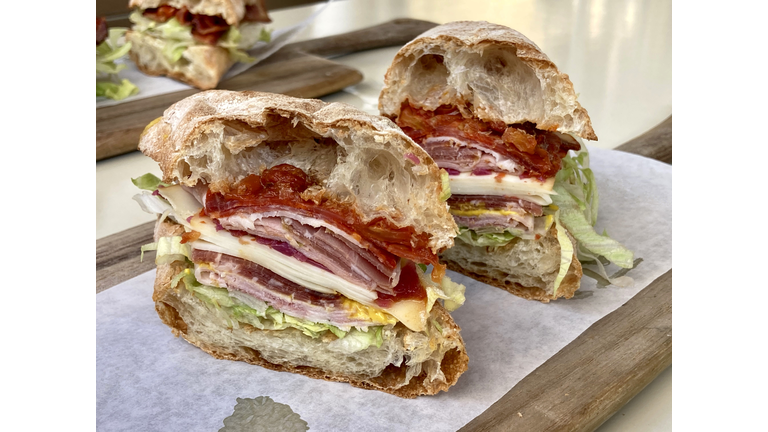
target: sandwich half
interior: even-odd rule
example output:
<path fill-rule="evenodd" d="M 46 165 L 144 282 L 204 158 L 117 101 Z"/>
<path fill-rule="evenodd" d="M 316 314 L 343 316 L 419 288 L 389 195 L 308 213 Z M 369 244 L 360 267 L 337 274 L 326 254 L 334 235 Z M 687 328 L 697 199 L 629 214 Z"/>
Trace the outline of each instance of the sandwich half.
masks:
<path fill-rule="evenodd" d="M 145 129 L 138 148 L 161 165 L 163 180 L 148 174 L 133 181 L 145 191 L 135 197 L 144 210 L 159 214 L 154 243 L 144 249 L 157 249 L 157 273 L 153 298 L 160 318 L 178 335 L 217 358 L 243 361 L 269 368 L 381 391 L 408 398 L 447 390 L 467 368 L 468 360 L 459 328 L 447 312 L 464 302 L 464 287 L 450 281 L 438 259 L 439 252 L 451 246 L 458 230 L 448 211 L 439 170 L 430 157 L 386 118 L 369 115 L 346 105 L 264 93 L 211 90 L 198 93 L 175 104 Z"/>
<path fill-rule="evenodd" d="M 580 285 L 582 267 L 579 258 L 598 260 L 604 257 L 622 267 L 632 268 L 633 254 L 617 242 L 594 231 L 597 214 L 597 195 L 585 148 L 579 138 L 597 140 L 587 111 L 579 104 L 571 82 L 534 43 L 515 30 L 486 22 L 453 22 L 433 28 L 406 45 L 397 53 L 387 73 L 379 101 L 380 113 L 392 119 L 447 172 L 452 195 L 448 201 L 460 231 L 455 246 L 441 255 L 449 268 L 522 297 L 547 302 L 560 297 L 571 298 Z"/>
<path fill-rule="evenodd" d="M 210 89 L 215 87 L 230 67 L 236 62 L 250 62 L 254 60 L 245 52 L 259 41 L 270 41 L 270 35 L 265 26 L 270 20 L 263 0 L 131 0 L 129 6 L 135 9 L 130 16 L 133 26 L 126 34 L 126 40 L 131 43 L 130 57 L 141 71 L 149 75 L 162 75 L 170 77 L 201 89 Z"/>

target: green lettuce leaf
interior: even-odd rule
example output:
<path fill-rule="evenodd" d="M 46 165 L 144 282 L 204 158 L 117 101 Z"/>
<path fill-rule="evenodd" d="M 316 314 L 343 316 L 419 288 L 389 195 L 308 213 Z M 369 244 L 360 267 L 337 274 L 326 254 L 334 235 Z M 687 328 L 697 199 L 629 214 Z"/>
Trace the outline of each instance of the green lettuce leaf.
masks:
<path fill-rule="evenodd" d="M 217 44 L 227 49 L 231 58 L 236 62 L 249 63 L 253 62 L 257 59 L 249 56 L 245 50 L 240 48 L 240 44 L 242 37 L 241 33 L 237 27 L 230 27 L 226 34 L 221 37 Z"/>
<path fill-rule="evenodd" d="M 121 100 L 133 95 L 138 94 L 139 90 L 138 87 L 125 78 L 119 84 L 111 81 L 104 81 L 96 80 L 96 97 L 106 97 L 115 100 Z"/>
<path fill-rule="evenodd" d="M 163 56 L 172 64 L 178 62 L 181 58 L 186 48 L 197 43 L 192 35 L 192 26 L 188 25 L 183 25 L 174 17 L 163 23 L 156 22 L 143 16 L 140 11 L 136 10 L 131 14 L 129 18 L 134 24 L 134 31 L 140 32 L 162 40 L 164 44 L 162 51 Z"/>
<path fill-rule="evenodd" d="M 174 17 L 163 23 L 159 23 L 145 17 L 137 10 L 132 13 L 129 18 L 134 24 L 134 30 L 163 40 L 165 44 L 162 50 L 164 57 L 172 64 L 178 62 L 182 57 L 185 50 L 190 46 L 201 44 L 194 39 L 191 32 L 192 25 L 183 25 Z M 272 33 L 260 24 L 247 24 L 247 37 L 243 37 L 241 29 L 233 26 L 219 39 L 216 45 L 228 50 L 230 56 L 234 62 L 250 63 L 257 60 L 246 52 L 254 44 L 259 41 L 270 42 Z"/>
<path fill-rule="evenodd" d="M 593 227 L 597 220 L 598 201 L 599 201 L 594 175 L 589 166 L 589 158 L 586 147 L 582 145 L 583 150 L 575 156 L 567 155 L 563 160 L 563 167 L 556 177 L 554 188 L 558 195 L 552 195 L 554 205 L 558 208 L 559 220 L 568 230 L 571 235 L 577 240 L 579 247 L 596 255 L 605 257 L 611 262 L 623 268 L 632 268 L 635 254 L 617 241 L 605 235 L 598 234 Z"/>
<path fill-rule="evenodd" d="M 131 43 L 119 44 L 120 39 L 128 29 L 122 28 L 110 28 L 108 38 L 96 47 L 96 64 L 97 72 L 107 72 L 115 70 L 118 71 L 126 67 L 123 65 L 116 65 L 114 61 L 124 56 L 130 51 Z"/>
<path fill-rule="evenodd" d="M 130 51 L 131 43 L 120 44 L 120 39 L 125 33 L 127 29 L 123 28 L 110 28 L 108 38 L 96 47 L 96 74 L 97 78 L 96 87 L 96 97 L 105 97 L 116 100 L 121 100 L 127 97 L 138 93 L 138 87 L 126 79 L 119 81 L 116 75 L 127 66 L 126 65 L 115 61 L 124 56 Z"/>
<path fill-rule="evenodd" d="M 170 184 L 164 182 L 156 176 L 150 173 L 148 173 L 139 177 L 131 179 L 132 183 L 137 187 L 144 190 L 152 191 L 157 190 L 159 186 L 170 186 Z"/>
<path fill-rule="evenodd" d="M 259 35 L 258 41 L 264 42 L 267 43 L 271 42 L 271 31 L 266 28 L 262 28 L 260 32 L 260 37 Z"/>

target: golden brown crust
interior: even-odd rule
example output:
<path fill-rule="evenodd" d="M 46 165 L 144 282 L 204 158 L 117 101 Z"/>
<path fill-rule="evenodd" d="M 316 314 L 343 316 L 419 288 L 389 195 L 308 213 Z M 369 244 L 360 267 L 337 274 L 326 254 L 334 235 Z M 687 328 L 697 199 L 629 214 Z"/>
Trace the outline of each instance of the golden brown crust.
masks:
<path fill-rule="evenodd" d="M 175 336 L 179 336 L 216 358 L 241 361 L 278 371 L 297 373 L 312 378 L 348 383 L 356 387 L 381 391 L 405 398 L 413 398 L 423 395 L 432 395 L 449 389 L 468 368 L 468 358 L 458 325 L 453 320 L 449 313 L 438 303 L 434 305 L 432 317 L 441 323 L 443 335 L 447 340 L 455 342 L 457 348 L 447 351 L 440 366 L 445 378 L 445 382 L 436 380 L 429 383 L 426 378 L 426 371 L 415 377 L 405 386 L 398 385 L 404 380 L 406 372 L 405 363 L 398 367 L 390 365 L 377 377 L 366 379 L 325 371 L 314 367 L 277 364 L 268 361 L 255 349 L 247 347 L 240 347 L 236 350 L 209 345 L 187 334 L 187 326 L 175 306 L 179 304 L 178 294 L 182 287 L 182 283 L 173 288 L 170 283 L 173 277 L 185 268 L 184 264 L 178 261 L 163 265 L 158 264 L 153 296 L 158 314 L 163 323 L 169 326 Z M 178 235 L 183 231 L 183 227 L 170 221 L 158 222 L 155 231 L 155 239 L 163 236 Z M 260 332 L 269 330 L 254 329 L 252 331 Z"/>
<path fill-rule="evenodd" d="M 543 289 L 539 287 L 527 287 L 517 283 L 507 281 L 503 281 L 484 275 L 477 274 L 462 267 L 451 261 L 446 261 L 447 268 L 451 270 L 492 286 L 503 289 L 517 296 L 531 300 L 537 300 L 547 304 L 551 300 L 555 300 L 562 297 L 569 300 L 579 288 L 582 275 L 582 267 L 580 262 L 574 254 L 572 262 L 566 275 L 560 285 L 557 292 L 554 296 L 548 293 Z"/>
<path fill-rule="evenodd" d="M 504 26 L 482 21 L 456 21 L 435 27 L 422 34 L 404 46 L 396 55 L 385 75 L 385 84 L 380 96 L 379 108 L 383 115 L 393 118 L 399 116 L 400 104 L 406 99 L 416 106 L 432 110 L 437 106 L 422 106 L 422 101 L 401 93 L 411 76 L 407 70 L 412 67 L 413 59 L 425 55 L 439 52 L 447 58 L 451 55 L 461 55 L 466 52 L 483 52 L 489 49 L 509 50 L 538 76 L 542 88 L 547 88 L 547 94 L 541 95 L 548 107 L 544 113 L 519 112 L 521 108 L 516 106 L 507 110 L 487 107 L 487 100 L 474 98 L 474 94 L 480 92 L 478 88 L 456 92 L 456 88 L 443 92 L 439 103 L 452 103 L 460 107 L 463 102 L 474 102 L 475 116 L 486 121 L 503 121 L 508 124 L 532 121 L 539 129 L 573 133 L 589 140 L 598 140 L 587 112 L 578 102 L 572 83 L 567 74 L 562 73 L 538 46 L 516 30 Z M 513 87 L 522 85 L 516 81 L 520 75 L 516 74 L 511 77 L 501 76 L 497 78 L 504 87 Z M 457 76 L 450 85 L 465 85 L 466 78 Z M 561 111 L 558 115 L 551 116 L 545 112 Z M 492 93 L 483 97 L 492 100 Z"/>

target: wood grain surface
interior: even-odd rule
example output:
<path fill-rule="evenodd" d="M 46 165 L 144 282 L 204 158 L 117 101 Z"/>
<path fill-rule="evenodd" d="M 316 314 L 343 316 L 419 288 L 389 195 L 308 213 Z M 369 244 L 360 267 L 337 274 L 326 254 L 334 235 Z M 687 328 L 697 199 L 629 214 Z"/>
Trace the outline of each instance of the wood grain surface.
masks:
<path fill-rule="evenodd" d="M 640 155 L 654 159 L 670 164 L 672 164 L 672 148 L 671 144 L 672 138 L 672 116 L 670 116 L 661 123 L 645 133 L 616 148 L 616 150 L 623 151 Z"/>
<path fill-rule="evenodd" d="M 462 428 L 462 432 L 491 431 L 593 431 L 638 393 L 672 362 L 672 271 L 671 269 L 615 311 L 599 320 L 572 342 L 521 381 L 505 395 L 480 415 Z M 153 223 L 147 223 L 96 241 L 96 293 L 154 268 L 154 252 L 145 254 L 144 262 L 139 261 L 139 246 L 152 241 Z M 671 116 L 656 127 L 616 149 L 671 163 L 672 149 Z"/>
<path fill-rule="evenodd" d="M 321 56 L 338 55 L 370 49 L 403 44 L 438 24 L 432 22 L 410 19 L 397 19 L 383 24 L 352 32 L 313 40 L 289 44 L 259 64 L 236 76 L 218 83 L 218 89 L 263 91 L 307 98 L 323 96 L 360 82 L 364 77 L 357 70 L 326 59 Z M 96 109 L 96 161 L 137 150 L 139 135 L 151 121 L 161 116 L 166 108 L 178 101 L 200 91 L 196 88 L 126 102 Z"/>

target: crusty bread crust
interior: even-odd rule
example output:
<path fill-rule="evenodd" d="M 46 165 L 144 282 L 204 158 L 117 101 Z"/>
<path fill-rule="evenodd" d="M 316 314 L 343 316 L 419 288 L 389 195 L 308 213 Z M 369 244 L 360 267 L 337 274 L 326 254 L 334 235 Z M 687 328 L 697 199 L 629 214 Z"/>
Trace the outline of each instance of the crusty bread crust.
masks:
<path fill-rule="evenodd" d="M 486 121 L 501 121 L 507 124 L 534 122 L 539 129 L 571 133 L 586 139 L 597 140 L 587 112 L 579 103 L 571 81 L 534 43 L 517 31 L 507 27 L 482 21 L 458 21 L 434 27 L 404 46 L 396 55 L 385 77 L 385 84 L 379 99 L 379 109 L 383 115 L 392 118 L 399 116 L 401 104 L 408 99 L 414 106 L 432 111 L 444 103 L 462 107 L 470 103 L 473 116 Z"/>
<path fill-rule="evenodd" d="M 215 88 L 221 79 L 234 62 L 226 49 L 221 47 L 202 44 L 191 45 L 185 49 L 181 59 L 177 62 L 172 64 L 164 56 L 162 50 L 165 42 L 152 36 L 129 30 L 126 34 L 126 41 L 131 43 L 130 58 L 143 73 L 153 76 L 165 76 L 175 79 L 203 90 Z"/>
<path fill-rule="evenodd" d="M 312 193 L 327 199 L 345 203 L 355 209 L 365 223 L 377 218 L 385 218 L 398 227 L 413 227 L 416 232 L 429 234 L 429 246 L 435 253 L 451 246 L 458 230 L 445 202 L 440 200 L 442 188 L 439 168 L 428 154 L 387 118 L 368 114 L 348 105 L 267 93 L 212 90 L 193 95 L 173 105 L 165 111 L 164 116 L 150 124 L 142 134 L 139 145 L 141 151 L 159 163 L 165 181 L 194 186 L 199 179 L 204 179 L 213 191 L 223 190 L 250 174 L 256 174 L 280 161 L 301 167 L 323 186 Z"/>
<path fill-rule="evenodd" d="M 229 25 L 238 25 L 243 18 L 245 13 L 245 5 L 251 3 L 243 0 L 130 0 L 129 7 L 143 9 L 155 8 L 165 4 L 179 9 L 186 6 L 190 13 L 213 16 L 221 15 Z"/>
<path fill-rule="evenodd" d="M 398 367 L 390 364 L 379 376 L 366 379 L 322 370 L 314 367 L 272 363 L 263 358 L 258 346 L 242 347 L 227 347 L 211 345 L 197 338 L 187 331 L 188 326 L 177 309 L 181 305 L 178 298 L 184 288 L 181 283 L 174 287 L 170 286 L 172 278 L 186 267 L 179 260 L 168 264 L 158 265 L 154 287 L 153 299 L 158 314 L 162 321 L 170 327 L 175 336 L 179 336 L 216 358 L 246 362 L 273 370 L 301 374 L 312 378 L 340 382 L 346 382 L 356 387 L 381 391 L 405 398 L 414 398 L 421 395 L 432 395 L 449 389 L 468 368 L 468 358 L 459 329 L 448 312 L 438 303 L 434 305 L 431 318 L 441 323 L 443 338 L 456 347 L 446 352 L 440 366 L 446 381 L 428 379 L 426 370 L 411 379 L 407 385 L 402 385 L 406 376 L 406 367 L 405 363 Z M 179 235 L 185 231 L 182 226 L 166 220 L 157 224 L 155 230 L 155 241 L 163 236 Z M 253 332 L 263 332 L 268 338 L 273 331 L 252 328 Z M 220 331 L 230 331 L 222 327 Z"/>

